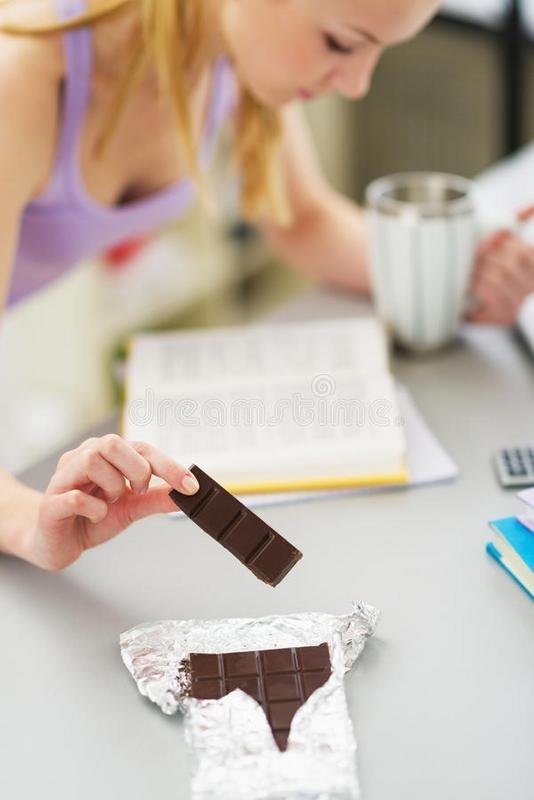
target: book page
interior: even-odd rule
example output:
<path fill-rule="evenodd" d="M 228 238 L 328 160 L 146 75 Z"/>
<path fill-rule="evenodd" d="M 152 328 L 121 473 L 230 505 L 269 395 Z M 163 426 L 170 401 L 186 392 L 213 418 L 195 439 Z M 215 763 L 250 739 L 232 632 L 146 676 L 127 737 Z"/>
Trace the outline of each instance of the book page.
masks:
<path fill-rule="evenodd" d="M 272 465 L 276 471 L 283 460 L 307 473 L 318 470 L 320 474 L 338 464 L 353 464 L 355 473 L 368 467 L 372 455 L 375 469 L 382 466 L 383 457 L 395 452 L 397 465 L 405 450 L 404 421 L 399 411 L 391 377 L 387 375 L 362 380 L 345 377 L 331 383 L 322 383 L 318 389 L 291 378 L 275 382 L 257 381 L 252 391 L 244 384 L 234 384 L 214 392 L 198 389 L 179 395 L 155 395 L 149 406 L 130 406 L 126 432 L 127 437 L 149 441 L 179 461 L 226 464 L 231 472 L 241 462 L 256 474 L 265 473 Z M 313 461 L 322 461 L 316 469 Z"/>
<path fill-rule="evenodd" d="M 127 398 L 122 422 L 125 437 L 149 441 L 183 464 L 198 463 L 223 482 L 289 481 L 296 479 L 401 473 L 406 446 L 402 420 L 391 375 L 388 370 L 386 339 L 380 326 L 373 318 L 297 323 L 142 336 L 135 340 L 128 369 Z"/>
<path fill-rule="evenodd" d="M 388 360 L 386 340 L 380 324 L 372 317 L 358 319 L 324 320 L 316 322 L 290 323 L 151 334 L 135 337 L 131 351 L 128 372 L 128 386 L 135 396 L 140 387 L 151 385 L 160 392 L 183 390 L 185 386 L 205 384 L 214 387 L 237 380 L 252 380 L 268 376 L 274 380 L 279 376 L 348 372 L 354 376 L 388 372 Z"/>

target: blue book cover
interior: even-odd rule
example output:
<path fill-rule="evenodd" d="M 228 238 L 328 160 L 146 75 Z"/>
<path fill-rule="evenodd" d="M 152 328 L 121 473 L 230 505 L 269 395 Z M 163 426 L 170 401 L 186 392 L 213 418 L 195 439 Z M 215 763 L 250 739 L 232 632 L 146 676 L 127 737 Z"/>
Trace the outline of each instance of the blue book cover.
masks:
<path fill-rule="evenodd" d="M 488 553 L 518 582 L 534 601 L 534 534 L 513 516 L 489 522 L 496 535 L 494 542 L 488 544 L 486 548 Z"/>

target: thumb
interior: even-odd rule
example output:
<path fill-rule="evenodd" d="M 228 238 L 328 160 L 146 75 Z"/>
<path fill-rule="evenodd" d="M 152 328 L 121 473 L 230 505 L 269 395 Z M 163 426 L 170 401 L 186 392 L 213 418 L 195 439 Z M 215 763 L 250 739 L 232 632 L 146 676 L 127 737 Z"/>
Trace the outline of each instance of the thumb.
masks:
<path fill-rule="evenodd" d="M 150 488 L 146 494 L 142 495 L 131 494 L 128 499 L 128 515 L 132 523 L 153 514 L 175 512 L 179 509 L 176 504 L 168 494 L 172 489 L 171 485 L 165 484 Z"/>

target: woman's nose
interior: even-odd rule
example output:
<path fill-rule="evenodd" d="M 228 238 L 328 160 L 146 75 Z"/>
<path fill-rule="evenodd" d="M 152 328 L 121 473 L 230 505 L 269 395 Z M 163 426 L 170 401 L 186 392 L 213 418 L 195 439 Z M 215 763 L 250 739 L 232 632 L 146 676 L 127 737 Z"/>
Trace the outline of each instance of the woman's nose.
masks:
<path fill-rule="evenodd" d="M 332 89 L 348 99 L 355 100 L 363 98 L 369 91 L 372 76 L 380 56 L 379 48 L 377 48 L 365 54 L 360 54 L 338 68 L 332 76 L 331 81 L 331 85 Z"/>

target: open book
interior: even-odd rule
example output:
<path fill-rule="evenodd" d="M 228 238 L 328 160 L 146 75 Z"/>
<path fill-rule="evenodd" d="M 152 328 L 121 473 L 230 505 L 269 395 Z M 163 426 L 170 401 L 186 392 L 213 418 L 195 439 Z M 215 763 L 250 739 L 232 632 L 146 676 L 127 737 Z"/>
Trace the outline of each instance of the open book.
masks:
<path fill-rule="evenodd" d="M 130 340 L 121 431 L 126 438 L 150 442 L 184 465 L 197 464 L 234 493 L 272 492 L 406 483 L 407 479 L 405 430 L 388 361 L 387 341 L 383 329 L 374 317 L 298 322 L 139 335 Z"/>

